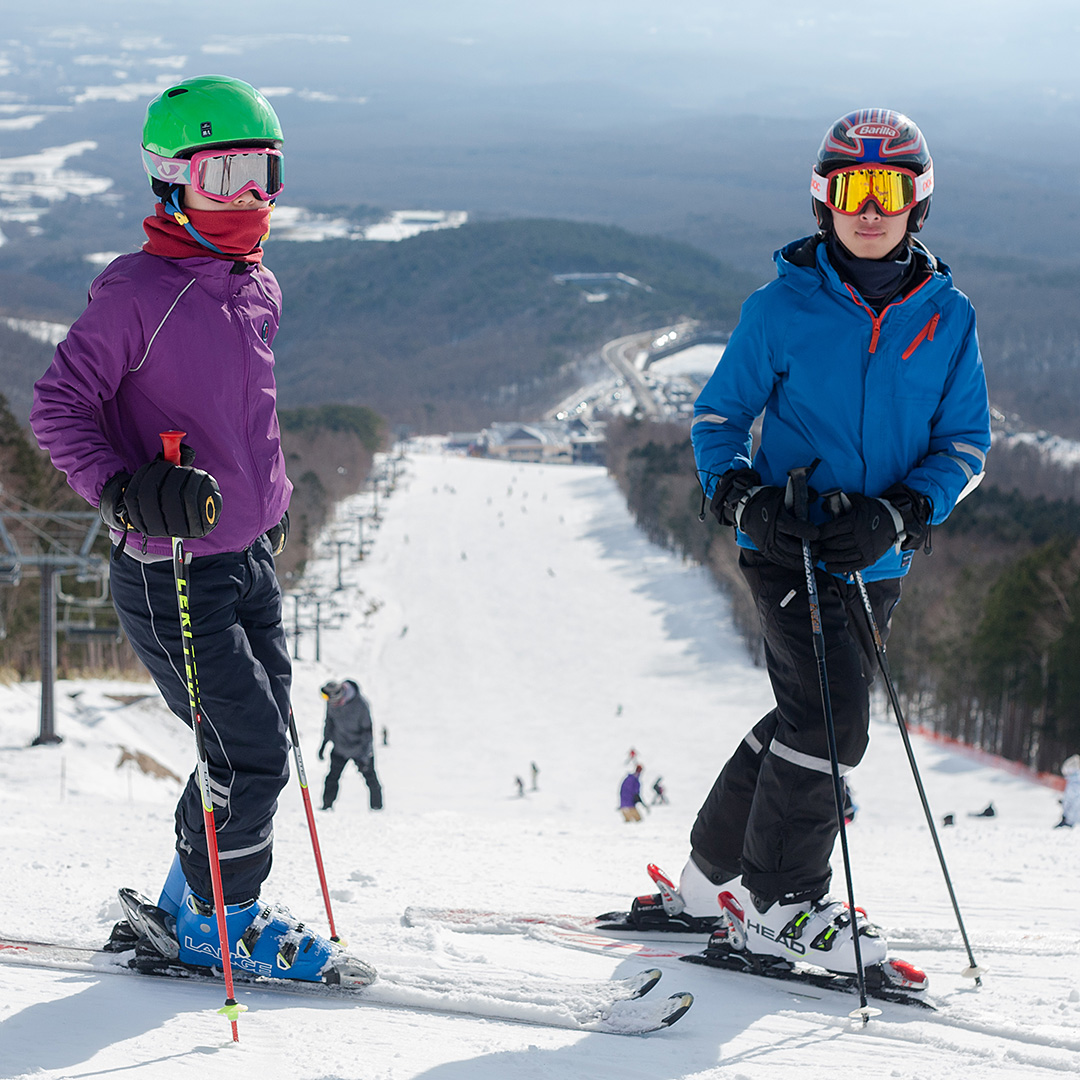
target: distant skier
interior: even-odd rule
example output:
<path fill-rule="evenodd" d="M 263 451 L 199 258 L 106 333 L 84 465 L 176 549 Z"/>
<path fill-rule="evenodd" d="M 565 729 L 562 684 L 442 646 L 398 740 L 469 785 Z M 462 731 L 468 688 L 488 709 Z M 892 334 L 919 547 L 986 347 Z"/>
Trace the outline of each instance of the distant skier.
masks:
<path fill-rule="evenodd" d="M 538 778 L 540 770 L 535 762 L 530 762 L 531 784 L 531 791 L 538 791 Z"/>
<path fill-rule="evenodd" d="M 346 765 L 351 759 L 365 779 L 369 790 L 369 804 L 371 809 L 380 811 L 383 807 L 382 789 L 375 770 L 371 710 L 354 679 L 341 682 L 330 681 L 323 685 L 320 692 L 327 703 L 322 741 L 318 753 L 319 760 L 323 760 L 326 746 L 331 743 L 330 768 L 325 780 L 322 810 L 329 810 L 337 799 L 340 778 Z"/>
<path fill-rule="evenodd" d="M 1080 754 L 1074 754 L 1065 760 L 1061 767 L 1061 772 L 1066 782 L 1065 790 L 1061 801 L 1062 809 L 1062 817 L 1057 827 L 1072 827 L 1080 823 Z"/>
<path fill-rule="evenodd" d="M 641 814 L 637 807 L 644 804 L 640 791 L 640 776 L 643 770 L 642 765 L 636 765 L 633 770 L 623 780 L 620 789 L 620 810 L 625 822 L 636 822 L 641 820 Z"/>
<path fill-rule="evenodd" d="M 198 671 L 229 941 L 246 943 L 232 965 L 269 976 L 314 981 L 373 977 L 371 970 L 276 907 L 257 899 L 271 866 L 276 802 L 288 779 L 291 668 L 273 559 L 285 546 L 291 488 L 279 436 L 272 348 L 281 312 L 280 286 L 261 262 L 274 202 L 282 187 L 282 128 L 270 103 L 247 82 L 210 74 L 166 86 L 146 109 L 141 156 L 158 204 L 143 225 L 148 238 L 142 250 L 117 257 L 91 284 L 89 304 L 58 347 L 51 366 L 36 385 L 30 425 L 74 490 L 96 507 L 112 538 L 110 589 L 124 632 L 174 714 L 191 722 L 170 537 L 184 538 L 189 561 L 188 626 Z M 206 967 L 220 947 L 200 783 L 192 773 L 175 812 L 175 858 L 158 903 L 175 922 L 179 961 Z M 165 461 L 159 432 L 186 431 L 178 465 Z"/>
<path fill-rule="evenodd" d="M 780 277 L 752 294 L 715 370 L 696 402 L 691 434 L 700 482 L 717 521 L 736 530 L 741 565 L 763 624 L 765 657 L 776 704 L 741 741 L 714 784 L 691 831 L 691 855 L 678 886 L 689 916 L 720 917 L 719 893 L 730 893 L 746 915 L 747 949 L 788 959 L 803 959 L 815 941 L 814 963 L 839 972 L 855 971 L 853 928 L 846 903 L 827 895 L 838 825 L 803 559 L 803 542 L 809 542 L 816 580 L 840 766 L 844 773 L 860 763 L 868 742 L 869 690 L 879 666 L 854 572 L 861 571 L 879 629 L 884 636 L 914 554 L 983 471 L 990 440 L 987 392 L 971 304 L 952 284 L 950 272 L 914 237 L 926 220 L 933 188 L 933 165 L 923 133 L 906 115 L 870 108 L 839 118 L 825 133 L 812 173 L 811 195 L 819 232 L 786 246 L 774 256 Z M 876 965 L 888 955 L 885 937 L 862 915 L 857 920 L 863 965 Z M 791 502 L 790 470 L 814 466 L 807 521 L 797 516 Z M 751 427 L 765 414 L 753 461 Z"/>
<path fill-rule="evenodd" d="M 662 784 L 662 777 L 658 777 L 651 787 L 654 793 L 652 801 L 652 805 L 667 805 L 668 801 L 666 794 L 666 790 Z"/>
<path fill-rule="evenodd" d="M 515 776 L 515 785 L 517 792 L 518 798 L 525 798 L 526 792 L 524 781 L 520 776 Z"/>

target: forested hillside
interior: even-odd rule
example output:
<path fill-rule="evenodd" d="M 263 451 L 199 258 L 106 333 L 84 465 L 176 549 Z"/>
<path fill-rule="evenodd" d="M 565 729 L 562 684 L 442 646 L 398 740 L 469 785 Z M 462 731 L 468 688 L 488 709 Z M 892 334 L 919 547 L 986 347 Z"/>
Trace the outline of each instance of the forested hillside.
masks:
<path fill-rule="evenodd" d="M 1080 743 L 1080 504 L 1060 494 L 1076 484 L 1076 472 L 1044 464 L 1031 450 L 995 448 L 990 457 L 987 481 L 955 510 L 945 525 L 933 529 L 933 555 L 917 555 L 894 618 L 888 649 L 893 676 L 909 719 L 973 745 L 1041 770 L 1054 770 Z M 761 653 L 757 614 L 737 566 L 737 549 L 730 529 L 721 529 L 705 507 L 705 522 L 697 520 L 703 508 L 686 427 L 626 421 L 610 426 L 609 462 L 641 527 L 655 541 L 704 564 L 732 600 L 736 621 L 753 655 Z"/>

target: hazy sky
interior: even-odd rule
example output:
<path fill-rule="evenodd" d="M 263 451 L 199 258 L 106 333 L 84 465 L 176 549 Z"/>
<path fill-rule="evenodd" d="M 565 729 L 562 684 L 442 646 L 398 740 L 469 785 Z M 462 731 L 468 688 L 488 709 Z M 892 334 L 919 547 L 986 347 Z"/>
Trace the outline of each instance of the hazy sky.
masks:
<path fill-rule="evenodd" d="M 825 127 L 837 116 L 864 105 L 907 111 L 926 131 L 939 169 L 934 219 L 966 247 L 1076 257 L 1074 213 L 1059 193 L 1073 190 L 1080 154 L 1080 4 L 1075 0 L 939 0 L 938 4 L 879 6 L 848 0 L 813 5 L 801 0 L 674 0 L 539 0 L 519 5 L 500 0 L 301 0 L 243 5 L 191 0 L 171 8 L 135 0 L 0 1 L 0 160 L 90 138 L 97 148 L 79 159 L 81 169 L 113 178 L 118 193 L 146 194 L 134 147 L 146 103 L 166 82 L 209 71 L 234 75 L 267 90 L 285 125 L 290 156 L 288 197 L 303 205 L 408 206 L 607 221 L 687 239 L 742 260 L 810 225 L 806 175 Z"/>
<path fill-rule="evenodd" d="M 93 5 L 57 0 L 36 7 L 21 0 L 0 0 L 0 45 L 24 31 L 80 27 L 101 32 L 93 51 L 113 49 L 133 33 L 158 36 L 164 49 L 188 58 L 189 72 L 231 62 L 262 80 L 309 81 L 312 89 L 400 98 L 437 83 L 486 92 L 488 107 L 499 108 L 497 89 L 528 90 L 542 99 L 542 87 L 558 84 L 596 87 L 596 116 L 606 121 L 620 98 L 626 111 L 750 112 L 772 116 L 817 116 L 865 104 L 894 104 L 909 111 L 964 112 L 955 122 L 970 129 L 992 128 L 995 112 L 1076 125 L 1075 105 L 1080 93 L 1080 6 L 1073 0 L 945 0 L 933 5 L 874 6 L 850 0 L 813 5 L 801 0 L 773 0 L 751 5 L 742 0 L 680 0 L 660 6 L 655 0 L 539 0 L 511 5 L 504 0 L 399 0 L 397 4 L 317 0 L 231 5 L 190 0 L 178 7 L 147 6 L 140 0 L 98 0 Z M 327 35 L 313 69 L 309 46 L 283 47 L 289 35 Z M 552 102 L 552 122 L 558 123 L 558 102 Z"/>

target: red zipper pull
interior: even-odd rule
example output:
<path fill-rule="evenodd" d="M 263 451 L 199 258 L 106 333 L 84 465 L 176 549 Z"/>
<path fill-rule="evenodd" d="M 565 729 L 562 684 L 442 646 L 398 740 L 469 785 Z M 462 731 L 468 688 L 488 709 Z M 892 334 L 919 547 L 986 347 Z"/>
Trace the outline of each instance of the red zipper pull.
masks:
<path fill-rule="evenodd" d="M 908 347 L 902 355 L 902 360 L 907 360 L 914 352 L 924 340 L 933 341 L 934 333 L 940 317 L 940 313 L 933 316 Z"/>

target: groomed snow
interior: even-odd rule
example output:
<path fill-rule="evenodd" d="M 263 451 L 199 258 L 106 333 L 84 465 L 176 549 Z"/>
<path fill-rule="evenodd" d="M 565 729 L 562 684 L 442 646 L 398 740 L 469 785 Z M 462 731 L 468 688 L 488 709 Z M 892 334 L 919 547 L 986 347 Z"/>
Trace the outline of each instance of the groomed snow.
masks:
<path fill-rule="evenodd" d="M 310 630 L 301 637 L 293 698 L 315 799 L 325 768 L 316 758 L 323 710 L 317 687 L 330 676 L 358 678 L 389 741 L 376 752 L 388 808 L 371 813 L 361 777 L 347 772 L 335 811 L 317 815 L 339 929 L 358 952 L 389 973 L 456 975 L 465 1001 L 486 985 L 511 987 L 524 977 L 597 980 L 652 965 L 516 937 L 404 928 L 399 916 L 410 903 L 598 914 L 651 889 L 643 868 L 652 860 L 678 876 L 696 809 L 731 748 L 771 702 L 766 676 L 751 666 L 705 573 L 648 544 L 634 528 L 614 483 L 600 469 L 518 466 L 412 449 L 376 532 L 370 494 L 343 504 L 304 585 L 323 599 L 319 664 Z M 978 961 L 989 969 L 979 990 L 958 975 L 967 962 L 894 722 L 879 706 L 868 757 L 851 778 L 860 813 L 850 832 L 857 900 L 887 930 L 894 950 L 929 971 L 937 1014 L 884 1003 L 882 1016 L 859 1028 L 846 1017 L 857 999 L 662 961 L 666 991 L 691 990 L 697 1003 L 676 1028 L 641 1038 L 581 1033 L 489 1020 L 295 1000 L 247 990 L 238 1046 L 214 1011 L 224 999 L 220 988 L 0 966 L 0 1078 L 123 1077 L 288 1080 L 596 1080 L 754 1080 L 874 1077 L 932 1080 L 1060 1077 L 1080 1072 L 1080 834 L 1059 828 L 1056 792 L 917 739 L 916 747 L 935 814 L 957 816 L 941 836 Z M 59 746 L 28 748 L 37 728 L 37 684 L 0 687 L 0 934 L 85 944 L 103 941 L 119 912 L 114 890 L 128 884 L 155 897 L 170 860 L 176 781 L 117 766 L 122 747 L 145 752 L 179 776 L 191 768 L 190 735 L 163 707 L 149 683 L 84 682 L 57 686 Z M 296 782 L 282 794 L 273 872 L 263 893 L 319 928 L 326 925 Z M 645 790 L 661 774 L 672 803 L 627 826 L 615 811 L 617 789 L 630 746 L 646 763 Z M 334 538 L 355 539 L 361 512 L 371 546 L 362 564 L 345 548 L 340 592 Z M 993 800 L 997 818 L 968 817 Z M 538 791 L 531 791 L 530 762 L 539 766 Z"/>

